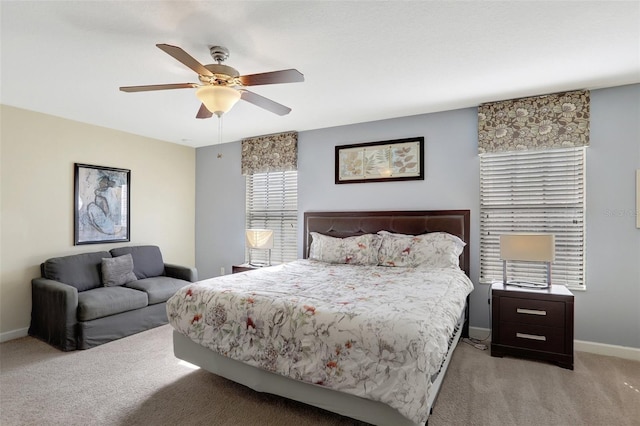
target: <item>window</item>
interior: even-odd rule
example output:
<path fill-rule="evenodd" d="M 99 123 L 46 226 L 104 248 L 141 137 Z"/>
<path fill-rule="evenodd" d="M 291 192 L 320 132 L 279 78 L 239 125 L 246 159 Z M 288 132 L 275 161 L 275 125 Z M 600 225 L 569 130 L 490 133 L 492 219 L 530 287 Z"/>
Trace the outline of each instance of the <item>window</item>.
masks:
<path fill-rule="evenodd" d="M 553 263 L 551 280 L 553 284 L 562 284 L 573 289 L 585 289 L 585 163 L 586 147 L 532 151 L 521 151 L 481 154 L 480 159 L 480 279 L 484 282 L 502 279 L 502 264 L 499 253 L 499 234 L 511 232 L 543 232 L 555 234 L 556 255 Z M 523 262 L 508 262 L 507 277 L 514 278 L 545 281 L 546 265 Z"/>
<path fill-rule="evenodd" d="M 297 259 L 297 171 L 279 172 L 256 173 L 246 176 L 246 229 L 255 228 L 270 229 L 274 231 L 274 247 L 271 251 L 271 263 L 279 263 L 291 261 Z M 267 250 L 253 250 L 251 256 L 252 261 L 263 262 L 267 261 L 268 254 Z M 249 258 L 248 248 L 245 259 Z"/>

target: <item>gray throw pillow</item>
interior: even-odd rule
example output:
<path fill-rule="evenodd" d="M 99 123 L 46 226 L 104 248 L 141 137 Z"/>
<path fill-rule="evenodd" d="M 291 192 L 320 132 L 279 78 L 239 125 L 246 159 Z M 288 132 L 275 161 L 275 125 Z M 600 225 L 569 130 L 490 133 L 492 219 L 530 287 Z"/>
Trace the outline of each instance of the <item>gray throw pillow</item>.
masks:
<path fill-rule="evenodd" d="M 125 255 L 111 258 L 102 258 L 102 280 L 105 287 L 118 286 L 137 280 L 136 276 L 133 272 L 133 259 L 130 253 Z"/>

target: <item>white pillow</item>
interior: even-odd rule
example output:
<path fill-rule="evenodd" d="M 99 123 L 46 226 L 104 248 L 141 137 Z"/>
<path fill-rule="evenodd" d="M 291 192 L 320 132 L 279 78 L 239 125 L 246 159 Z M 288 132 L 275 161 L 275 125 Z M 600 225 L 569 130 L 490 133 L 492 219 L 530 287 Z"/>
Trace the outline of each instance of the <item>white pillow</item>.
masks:
<path fill-rule="evenodd" d="M 328 263 L 352 264 L 357 265 L 378 265 L 378 251 L 382 240 L 381 236 L 374 234 L 367 234 L 356 236 L 341 238 L 332 237 L 314 232 L 310 232 L 312 239 L 309 256 L 309 259 L 316 260 Z"/>
<path fill-rule="evenodd" d="M 381 266 L 420 267 L 431 268 L 459 268 L 459 257 L 466 245 L 459 237 L 443 232 L 434 232 L 416 236 L 400 234 L 395 234 L 385 231 L 381 231 L 377 233 L 383 237 L 379 252 L 378 261 Z"/>

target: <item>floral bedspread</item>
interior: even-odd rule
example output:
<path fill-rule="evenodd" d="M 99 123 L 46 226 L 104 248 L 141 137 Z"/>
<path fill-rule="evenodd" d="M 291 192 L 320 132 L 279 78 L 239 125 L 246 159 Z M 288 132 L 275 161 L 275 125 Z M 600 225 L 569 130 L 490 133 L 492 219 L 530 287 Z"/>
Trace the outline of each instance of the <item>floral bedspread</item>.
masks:
<path fill-rule="evenodd" d="M 424 408 L 430 387 L 429 377 L 437 371 L 447 351 L 448 341 L 473 285 L 460 269 L 429 269 L 328 264 L 310 260 L 299 260 L 284 265 L 224 276 L 198 282 L 185 287 L 167 301 L 168 320 L 176 330 L 201 345 L 230 358 L 285 376 L 385 403 L 416 423 L 424 423 L 429 415 Z"/>

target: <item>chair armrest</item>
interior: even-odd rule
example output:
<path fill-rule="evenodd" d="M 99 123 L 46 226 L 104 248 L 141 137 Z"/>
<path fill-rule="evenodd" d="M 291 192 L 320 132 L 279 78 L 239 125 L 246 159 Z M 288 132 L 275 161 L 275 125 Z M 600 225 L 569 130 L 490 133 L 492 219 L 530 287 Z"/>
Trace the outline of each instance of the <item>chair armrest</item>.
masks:
<path fill-rule="evenodd" d="M 180 279 L 191 282 L 195 282 L 198 280 L 197 273 L 197 269 L 178 265 L 170 264 L 165 263 L 165 274 L 170 277 Z"/>
<path fill-rule="evenodd" d="M 64 351 L 75 350 L 77 347 L 76 340 L 78 292 L 75 287 L 56 281 L 43 278 L 34 278 L 32 282 L 32 301 L 31 322 L 28 334 L 38 338 Z"/>

